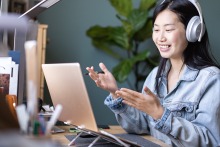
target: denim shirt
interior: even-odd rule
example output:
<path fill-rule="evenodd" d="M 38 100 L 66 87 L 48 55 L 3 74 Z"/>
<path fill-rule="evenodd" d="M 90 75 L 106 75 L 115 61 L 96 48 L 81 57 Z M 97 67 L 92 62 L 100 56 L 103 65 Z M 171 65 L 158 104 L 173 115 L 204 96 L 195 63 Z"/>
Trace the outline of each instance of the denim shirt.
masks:
<path fill-rule="evenodd" d="M 175 87 L 169 92 L 167 90 L 167 75 L 170 68 L 170 64 L 169 61 L 166 65 L 165 71 L 160 78 L 162 84 L 160 86 L 160 94 L 155 93 L 155 79 L 158 68 L 157 67 L 150 73 L 145 82 L 143 87 L 147 86 L 157 96 L 165 110 L 161 119 L 156 121 L 150 116 L 143 112 L 122 103 L 122 98 L 114 99 L 110 95 L 106 98 L 104 103 L 114 112 L 118 122 L 128 133 L 145 134 L 149 134 L 173 146 L 198 147 L 208 146 L 213 147 L 220 146 L 220 70 L 215 67 L 209 67 L 199 70 L 191 68 L 185 65 L 181 76 Z"/>

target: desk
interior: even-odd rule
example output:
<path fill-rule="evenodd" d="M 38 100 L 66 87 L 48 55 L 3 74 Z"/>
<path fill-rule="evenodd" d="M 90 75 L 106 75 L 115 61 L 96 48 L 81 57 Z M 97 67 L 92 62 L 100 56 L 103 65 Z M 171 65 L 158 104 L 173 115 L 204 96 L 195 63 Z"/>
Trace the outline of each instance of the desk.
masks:
<path fill-rule="evenodd" d="M 51 136 L 52 140 L 54 140 L 59 141 L 62 145 L 67 146 L 67 145 L 70 141 L 63 135 L 74 135 L 73 133 L 69 133 L 69 130 L 70 126 L 58 126 L 61 128 L 65 130 L 65 132 L 63 133 L 52 134 Z M 110 129 L 105 129 L 105 131 L 110 133 L 113 134 L 121 134 L 126 132 L 119 126 L 110 126 Z M 170 146 L 155 138 L 149 135 L 146 135 L 142 137 L 144 138 L 159 145 L 163 147 L 170 147 Z"/>

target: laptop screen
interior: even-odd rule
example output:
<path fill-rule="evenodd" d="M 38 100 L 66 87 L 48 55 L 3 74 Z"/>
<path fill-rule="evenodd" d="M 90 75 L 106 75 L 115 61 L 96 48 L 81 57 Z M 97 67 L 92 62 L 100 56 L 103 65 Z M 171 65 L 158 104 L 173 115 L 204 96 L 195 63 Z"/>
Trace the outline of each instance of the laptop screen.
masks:
<path fill-rule="evenodd" d="M 64 107 L 60 115 L 59 120 L 62 121 L 67 122 L 67 121 L 74 125 L 79 126 L 83 128 L 89 129 L 94 131 L 98 131 L 98 130 L 96 122 L 90 102 L 86 87 L 84 81 L 79 63 L 60 63 L 56 64 L 42 64 L 42 67 L 43 71 L 52 101 L 54 106 L 58 105 L 56 104 L 60 104 Z"/>

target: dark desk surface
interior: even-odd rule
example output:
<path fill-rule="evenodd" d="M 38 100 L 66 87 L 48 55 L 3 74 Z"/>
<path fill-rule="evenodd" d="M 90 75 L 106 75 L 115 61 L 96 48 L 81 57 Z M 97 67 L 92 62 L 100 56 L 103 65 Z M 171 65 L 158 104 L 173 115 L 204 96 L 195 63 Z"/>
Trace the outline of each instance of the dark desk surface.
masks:
<path fill-rule="evenodd" d="M 65 130 L 65 132 L 63 133 L 52 134 L 51 136 L 52 140 L 54 140 L 59 141 L 62 145 L 67 146 L 70 141 L 64 136 L 67 135 L 73 135 L 73 133 L 70 133 L 69 130 L 70 127 L 68 126 L 58 126 L 61 128 Z M 120 134 L 127 133 L 119 126 L 110 126 L 110 129 L 105 129 L 105 131 L 110 133 L 113 134 Z M 163 147 L 168 147 L 170 146 L 157 139 L 149 135 L 144 135 L 146 136 L 141 136 L 148 140 L 159 145 Z"/>

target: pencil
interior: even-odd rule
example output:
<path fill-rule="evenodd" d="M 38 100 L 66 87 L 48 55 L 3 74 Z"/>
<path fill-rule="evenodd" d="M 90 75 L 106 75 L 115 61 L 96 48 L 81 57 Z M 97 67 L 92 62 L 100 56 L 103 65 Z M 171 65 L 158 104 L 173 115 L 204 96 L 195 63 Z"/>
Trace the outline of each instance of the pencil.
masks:
<path fill-rule="evenodd" d="M 104 72 L 102 71 L 96 71 L 97 74 L 104 74 Z M 89 73 L 85 73 L 85 75 L 89 75 Z"/>

